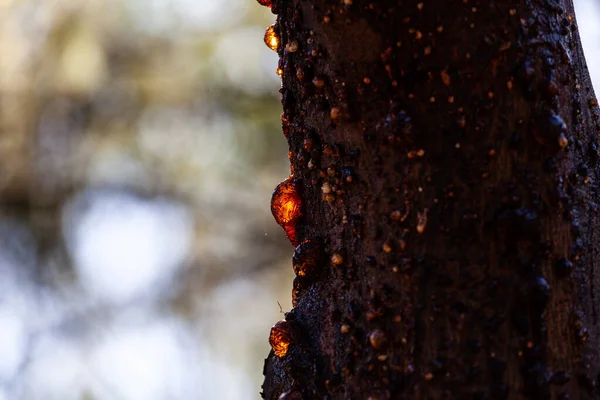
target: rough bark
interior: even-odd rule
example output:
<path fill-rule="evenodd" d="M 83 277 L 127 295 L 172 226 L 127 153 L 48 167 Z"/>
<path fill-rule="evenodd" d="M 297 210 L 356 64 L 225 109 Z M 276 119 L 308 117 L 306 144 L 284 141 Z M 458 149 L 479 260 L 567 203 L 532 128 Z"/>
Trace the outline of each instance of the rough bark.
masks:
<path fill-rule="evenodd" d="M 294 283 L 295 305 L 275 331 L 274 348 L 265 363 L 264 399 L 600 399 L 598 304 L 598 182 L 598 109 L 586 68 L 570 0 L 343 0 L 274 0 L 271 10 L 278 15 L 275 27 L 282 73 L 283 130 L 289 142 L 293 177 L 285 185 L 293 185 L 296 205 L 301 211 L 283 225 L 292 239 L 301 243 L 293 258 L 298 276 Z"/>

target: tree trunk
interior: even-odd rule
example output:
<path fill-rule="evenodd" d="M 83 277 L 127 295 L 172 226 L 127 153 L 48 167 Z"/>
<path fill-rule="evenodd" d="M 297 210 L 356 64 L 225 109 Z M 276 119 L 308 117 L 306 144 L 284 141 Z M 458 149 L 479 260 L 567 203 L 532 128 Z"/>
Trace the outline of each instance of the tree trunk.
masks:
<path fill-rule="evenodd" d="M 600 375 L 597 282 L 600 274 L 598 196 L 598 109 L 582 52 L 571 0 L 273 0 L 272 11 L 279 15 L 273 30 L 282 72 L 283 131 L 289 141 L 292 176 L 274 192 L 272 210 L 294 244 L 300 243 L 294 255 L 294 307 L 271 332 L 273 350 L 265 362 L 264 399 L 600 399 Z"/>

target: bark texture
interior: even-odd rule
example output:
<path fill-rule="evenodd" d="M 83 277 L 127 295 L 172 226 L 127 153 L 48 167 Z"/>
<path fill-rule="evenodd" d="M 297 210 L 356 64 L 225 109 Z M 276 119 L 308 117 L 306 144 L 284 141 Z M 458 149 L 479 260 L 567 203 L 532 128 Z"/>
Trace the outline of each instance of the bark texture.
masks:
<path fill-rule="evenodd" d="M 273 339 L 280 351 L 265 360 L 264 399 L 600 399 L 600 332 L 598 326 L 599 223 L 598 108 L 585 64 L 570 0 L 273 0 L 272 11 L 278 15 L 275 27 L 282 78 L 283 130 L 289 142 L 293 186 L 301 211 L 286 228 L 299 243 L 293 263 L 298 276 L 294 283 L 295 305 Z M 290 347 L 276 342 L 283 337 Z"/>

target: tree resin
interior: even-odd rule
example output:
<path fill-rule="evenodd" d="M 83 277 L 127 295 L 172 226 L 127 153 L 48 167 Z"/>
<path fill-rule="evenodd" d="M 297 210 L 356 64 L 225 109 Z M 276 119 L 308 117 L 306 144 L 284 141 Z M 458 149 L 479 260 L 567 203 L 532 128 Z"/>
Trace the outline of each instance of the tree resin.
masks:
<path fill-rule="evenodd" d="M 284 230 L 292 245 L 298 246 L 298 242 L 296 230 L 296 226 L 299 219 L 302 215 L 301 206 L 302 208 L 302 202 L 299 190 L 299 186 L 294 178 L 291 176 L 279 184 L 272 195 L 271 204 L 271 211 L 276 221 Z"/>
<path fill-rule="evenodd" d="M 292 340 L 292 336 L 289 322 L 283 320 L 276 323 L 271 329 L 270 333 L 269 342 L 275 355 L 280 358 L 284 358 L 287 354 Z"/>
<path fill-rule="evenodd" d="M 278 46 L 279 42 L 279 39 L 276 34 L 275 31 L 274 25 L 270 25 L 266 30 L 264 37 L 264 41 L 268 48 L 269 47 L 272 51 L 277 51 Z"/>
<path fill-rule="evenodd" d="M 270 0 L 257 0 L 259 4 L 266 7 L 271 8 L 272 4 L 272 1 Z"/>

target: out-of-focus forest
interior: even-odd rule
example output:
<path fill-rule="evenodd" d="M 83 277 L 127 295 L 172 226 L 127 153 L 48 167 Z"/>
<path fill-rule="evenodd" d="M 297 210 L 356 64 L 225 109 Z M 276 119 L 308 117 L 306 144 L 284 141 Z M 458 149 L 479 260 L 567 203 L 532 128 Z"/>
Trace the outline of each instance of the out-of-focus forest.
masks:
<path fill-rule="evenodd" d="M 0 0 L 0 400 L 85 400 L 258 399 L 269 329 L 291 306 L 291 247 L 269 213 L 271 190 L 288 175 L 287 146 L 281 132 L 277 55 L 262 44 L 264 31 L 275 19 L 269 10 L 250 0 Z M 577 0 L 577 14 L 592 76 L 600 79 L 600 1 Z"/>

